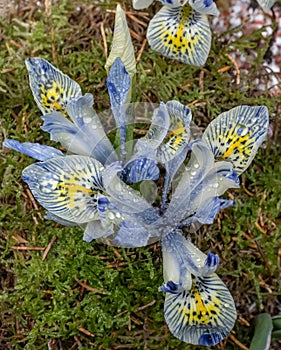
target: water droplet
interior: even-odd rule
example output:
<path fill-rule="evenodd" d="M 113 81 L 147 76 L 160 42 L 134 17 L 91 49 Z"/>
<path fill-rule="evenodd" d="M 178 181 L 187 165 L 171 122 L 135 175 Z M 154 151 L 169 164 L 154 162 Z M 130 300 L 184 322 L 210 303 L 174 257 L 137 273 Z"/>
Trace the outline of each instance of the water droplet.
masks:
<path fill-rule="evenodd" d="M 237 135 L 242 136 L 242 137 L 246 135 L 247 134 L 249 130 L 247 126 L 241 124 L 240 123 L 237 127 L 236 131 Z"/>
<path fill-rule="evenodd" d="M 75 166 L 76 169 L 79 170 L 83 170 L 84 168 L 84 164 L 76 163 Z"/>
<path fill-rule="evenodd" d="M 111 220 L 113 220 L 115 217 L 114 213 L 110 212 L 109 211 L 108 218 Z"/>
<path fill-rule="evenodd" d="M 194 166 L 194 168 L 198 169 L 199 168 L 199 164 L 197 163 L 195 163 Z"/>
<path fill-rule="evenodd" d="M 91 122 L 92 120 L 92 118 L 90 117 L 83 117 L 83 120 L 85 124 L 87 124 Z"/>
<path fill-rule="evenodd" d="M 191 175 L 194 176 L 195 176 L 197 172 L 195 171 L 191 171 Z"/>
<path fill-rule="evenodd" d="M 115 189 L 117 192 L 121 192 L 122 191 L 122 187 L 120 183 L 117 183 L 115 187 Z"/>
<path fill-rule="evenodd" d="M 214 187 L 212 188 L 218 188 L 219 186 L 219 184 L 218 183 L 214 183 L 212 186 Z"/>
<path fill-rule="evenodd" d="M 121 214 L 118 212 L 115 214 L 116 218 L 121 218 Z"/>

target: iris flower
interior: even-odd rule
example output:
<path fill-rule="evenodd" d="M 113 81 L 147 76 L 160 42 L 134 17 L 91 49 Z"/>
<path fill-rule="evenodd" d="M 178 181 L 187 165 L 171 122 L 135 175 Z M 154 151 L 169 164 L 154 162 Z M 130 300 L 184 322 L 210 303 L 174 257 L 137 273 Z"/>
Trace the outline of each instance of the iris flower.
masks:
<path fill-rule="evenodd" d="M 131 80 L 121 59 L 116 58 L 108 74 L 107 82 L 112 114 L 115 118 L 119 149 L 115 149 L 93 107 L 93 96 L 87 93 L 83 96 L 80 86 L 45 60 L 40 58 L 31 58 L 26 61 L 32 91 L 36 102 L 42 113 L 43 124 L 42 129 L 50 134 L 52 140 L 60 143 L 67 152 L 36 143 L 22 143 L 8 139 L 4 141 L 4 146 L 24 153 L 40 161 L 25 168 L 22 176 L 37 200 L 47 211 L 46 217 L 65 225 L 81 225 L 84 229 L 84 240 L 100 239 L 110 244 L 128 247 L 141 247 L 160 240 L 163 253 L 164 283 L 159 290 L 166 293 L 164 313 L 169 328 L 174 335 L 185 342 L 210 346 L 220 342 L 232 329 L 236 316 L 234 302 L 227 288 L 215 273 L 219 263 L 218 256 L 209 252 L 207 256 L 194 246 L 183 234 L 183 229 L 196 225 L 212 223 L 217 212 L 233 204 L 230 200 L 219 198 L 227 189 L 240 187 L 238 177 L 250 164 L 259 146 L 265 138 L 268 125 L 268 113 L 266 107 L 240 106 L 222 114 L 210 123 L 200 139 L 192 139 L 190 131 L 191 110 L 177 101 L 162 102 L 153 111 L 151 122 L 146 135 L 135 140 L 128 140 L 127 130 L 137 109 L 135 105 L 126 103 Z M 140 189 L 153 184 L 161 191 L 161 195 L 149 201 Z M 132 153 L 128 152 L 128 141 L 133 142 Z M 164 176 L 160 177 L 160 170 L 164 170 Z"/>
<path fill-rule="evenodd" d="M 204 66 L 210 51 L 212 37 L 207 15 L 211 15 L 218 16 L 218 11 L 216 5 L 213 0 L 160 0 L 164 5 L 157 14 L 153 17 L 148 26 L 147 35 L 148 42 L 152 49 L 160 53 L 169 58 L 175 59 L 186 64 L 198 66 Z M 148 7 L 154 1 L 136 0 L 132 4 L 136 9 Z"/>

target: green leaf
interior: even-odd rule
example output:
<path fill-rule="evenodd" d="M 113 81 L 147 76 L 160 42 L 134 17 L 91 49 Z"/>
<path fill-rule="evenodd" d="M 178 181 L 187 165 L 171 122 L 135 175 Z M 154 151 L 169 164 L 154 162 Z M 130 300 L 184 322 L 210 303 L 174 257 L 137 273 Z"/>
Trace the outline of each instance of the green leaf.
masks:
<path fill-rule="evenodd" d="M 257 316 L 255 322 L 255 329 L 254 336 L 253 336 L 249 350 L 269 350 L 270 345 L 271 335 L 273 327 L 272 323 L 272 319 L 270 315 L 266 313 L 262 313 Z"/>

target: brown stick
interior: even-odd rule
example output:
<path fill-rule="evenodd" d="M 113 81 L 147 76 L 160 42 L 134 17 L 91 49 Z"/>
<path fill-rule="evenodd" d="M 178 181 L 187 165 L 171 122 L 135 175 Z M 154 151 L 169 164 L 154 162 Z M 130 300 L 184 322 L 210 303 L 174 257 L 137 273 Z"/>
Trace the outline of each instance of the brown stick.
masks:
<path fill-rule="evenodd" d="M 54 236 L 49 243 L 44 252 L 42 258 L 43 262 L 45 260 L 52 246 L 56 239 L 56 237 Z"/>

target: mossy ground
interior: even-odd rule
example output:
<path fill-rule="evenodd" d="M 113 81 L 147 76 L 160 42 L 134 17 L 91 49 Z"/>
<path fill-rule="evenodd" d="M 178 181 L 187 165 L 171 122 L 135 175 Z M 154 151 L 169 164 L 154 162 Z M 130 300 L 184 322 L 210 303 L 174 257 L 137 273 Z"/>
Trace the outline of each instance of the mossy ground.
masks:
<path fill-rule="evenodd" d="M 0 176 L 2 180 L 0 200 L 1 233 L 0 250 L 1 255 L 0 338 L 0 349 L 72 349 L 187 349 L 198 350 L 203 348 L 182 343 L 170 334 L 163 317 L 163 295 L 156 290 L 162 283 L 161 253 L 158 244 L 140 249 L 117 249 L 95 242 L 90 244 L 82 241 L 82 230 L 63 226 L 42 219 L 44 211 L 33 199 L 27 187 L 21 180 L 21 171 L 34 161 L 18 153 L 1 148 Z M 272 315 L 280 313 L 280 242 L 281 196 L 280 125 L 281 95 L 273 94 L 268 84 L 269 74 L 264 68 L 266 52 L 270 51 L 270 39 L 265 39 L 262 29 L 239 39 L 232 31 L 219 36 L 214 35 L 210 56 L 204 68 L 195 68 L 165 59 L 151 51 L 146 45 L 139 61 L 134 100 L 146 102 L 156 102 L 176 99 L 191 106 L 195 122 L 202 127 L 220 113 L 241 104 L 266 105 L 270 111 L 272 133 L 264 148 L 260 149 L 252 165 L 243 176 L 241 189 L 227 194 L 236 200 L 236 206 L 219 214 L 213 225 L 201 228 L 192 238 L 201 250 L 216 252 L 222 258 L 218 273 L 232 292 L 238 311 L 238 319 L 231 336 L 214 348 L 230 350 L 249 345 L 252 334 L 251 324 L 258 313 L 264 310 Z M 106 73 L 103 67 L 106 60 L 105 49 L 101 28 L 105 31 L 108 48 L 111 44 L 114 13 L 105 10 L 115 8 L 116 1 L 106 1 L 98 5 L 91 1 L 64 1 L 52 5 L 50 16 L 33 1 L 17 1 L 18 7 L 16 12 L 0 20 L 0 100 L 1 140 L 7 137 L 19 140 L 52 144 L 40 128 L 42 122 L 30 90 L 24 60 L 29 56 L 39 56 L 47 59 L 82 85 L 83 92 L 91 92 L 95 98 L 95 107 L 98 112 L 108 108 L 109 102 L 105 83 Z M 129 12 L 128 21 L 133 33 L 136 56 L 140 53 L 148 20 L 151 16 L 153 8 L 141 12 Z M 240 84 L 237 84 L 237 71 L 228 57 L 229 53 L 244 54 L 250 64 L 247 74 L 241 71 Z M 131 1 L 123 1 L 124 8 L 131 11 Z M 45 249 L 51 242 L 51 247 L 45 259 Z M 262 82 L 265 87 L 263 93 L 259 87 Z M 34 247 L 41 250 L 31 250 L 27 247 Z"/>

